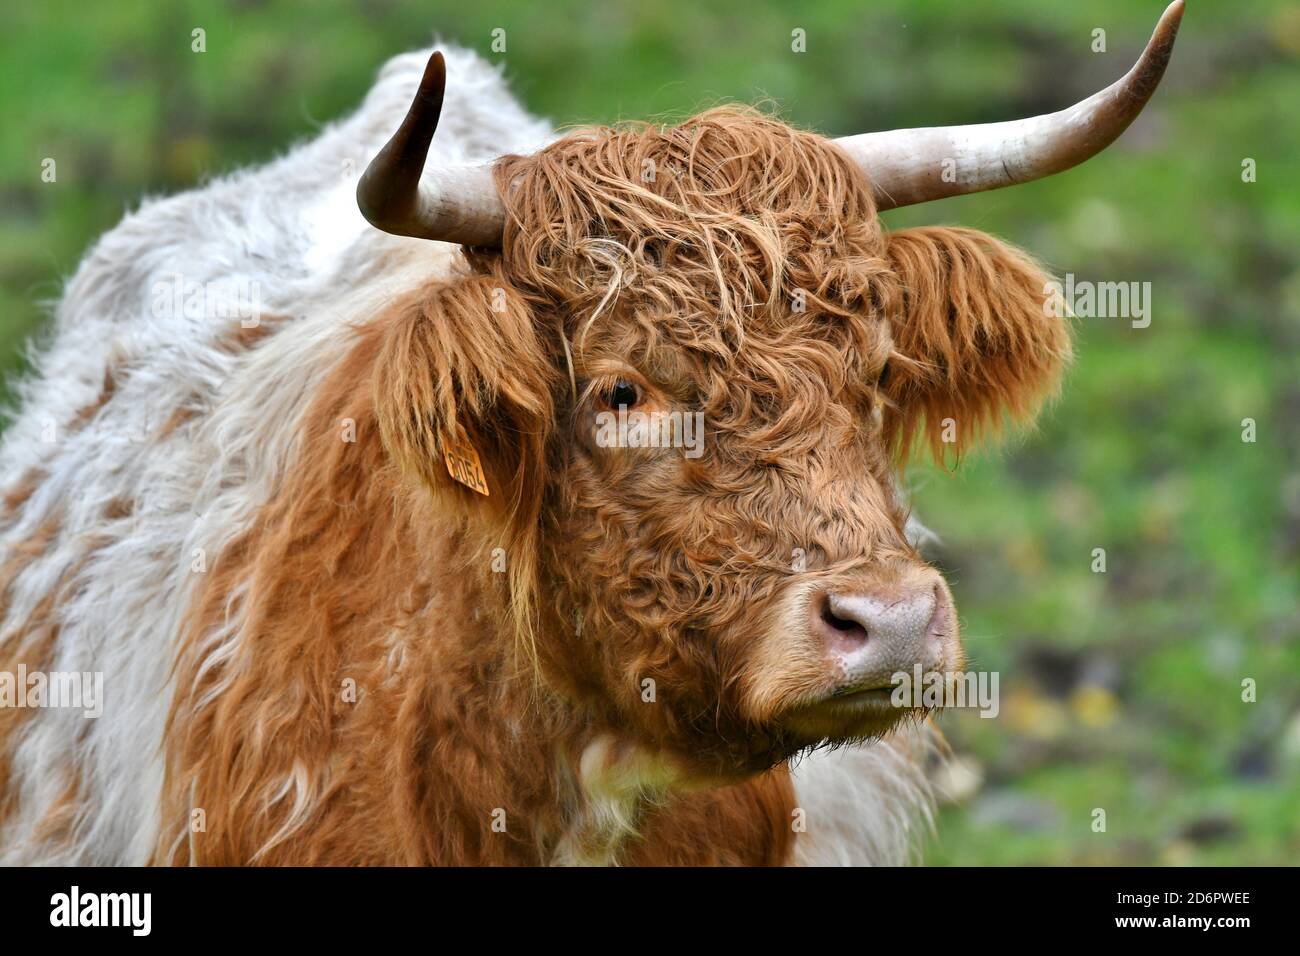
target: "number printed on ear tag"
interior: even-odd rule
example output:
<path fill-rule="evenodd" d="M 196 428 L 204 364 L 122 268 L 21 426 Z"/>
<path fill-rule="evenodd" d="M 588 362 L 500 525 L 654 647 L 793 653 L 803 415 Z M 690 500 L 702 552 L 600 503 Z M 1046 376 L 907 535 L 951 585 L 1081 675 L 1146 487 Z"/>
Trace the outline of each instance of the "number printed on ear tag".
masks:
<path fill-rule="evenodd" d="M 456 481 L 485 496 L 489 496 L 489 491 L 478 453 L 471 444 L 458 442 L 450 445 L 445 449 L 444 456 L 449 474 Z"/>

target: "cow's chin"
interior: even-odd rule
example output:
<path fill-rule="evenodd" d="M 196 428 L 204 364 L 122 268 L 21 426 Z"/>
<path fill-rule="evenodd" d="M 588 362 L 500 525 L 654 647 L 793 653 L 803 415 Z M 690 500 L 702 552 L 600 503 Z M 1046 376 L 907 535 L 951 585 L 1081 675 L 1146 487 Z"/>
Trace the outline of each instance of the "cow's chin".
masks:
<path fill-rule="evenodd" d="M 906 721 L 923 719 L 928 711 L 924 708 L 899 706 L 892 701 L 892 689 L 870 689 L 838 696 L 834 696 L 792 709 L 781 721 L 789 739 L 798 743 L 802 749 L 828 744 L 866 742 L 882 738 Z"/>
<path fill-rule="evenodd" d="M 734 739 L 719 751 L 698 743 L 692 749 L 698 780 L 707 780 L 713 785 L 736 782 L 771 769 L 812 750 L 828 746 L 864 744 L 879 740 L 909 721 L 924 720 L 930 712 L 926 707 L 897 707 L 890 699 L 890 692 L 874 690 L 857 694 L 848 694 L 794 707 L 768 724 L 752 729 L 742 743 Z"/>

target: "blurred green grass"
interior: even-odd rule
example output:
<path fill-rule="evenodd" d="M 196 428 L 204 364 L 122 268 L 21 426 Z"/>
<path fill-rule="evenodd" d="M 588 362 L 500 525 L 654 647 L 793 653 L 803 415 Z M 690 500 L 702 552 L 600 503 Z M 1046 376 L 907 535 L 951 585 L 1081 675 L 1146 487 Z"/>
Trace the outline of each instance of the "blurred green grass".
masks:
<path fill-rule="evenodd" d="M 926 854 L 931 863 L 1295 863 L 1300 857 L 1300 204 L 1295 181 L 1300 146 L 1300 7 L 1284 2 L 1190 3 L 1168 79 L 1142 119 L 1103 157 L 1043 183 L 888 213 L 888 226 L 944 222 L 989 230 L 1036 253 L 1055 271 L 1095 280 L 1152 282 L 1153 324 L 1142 330 L 1114 318 L 1078 320 L 1078 359 L 1059 398 L 1033 433 L 962 461 L 949 473 L 919 467 L 908 478 L 920 516 L 942 534 L 939 558 L 952 579 L 974 664 L 1001 671 L 1003 712 L 995 721 L 952 712 L 941 722 L 967 770 Z M 497 60 L 528 107 L 561 123 L 680 117 L 721 100 L 773 100 L 788 121 L 830 133 L 1002 119 L 1058 108 L 1108 83 L 1129 67 L 1163 7 L 1159 0 L 1055 4 L 1040 0 L 818 2 L 793 10 L 777 0 L 612 5 L 578 0 L 533 4 L 247 2 L 89 5 L 58 0 L 0 9 L 0 99 L 5 146 L 0 155 L 0 369 L 5 395 L 24 367 L 24 349 L 86 247 L 144 195 L 170 193 L 278 153 L 355 106 L 386 57 L 443 36 Z M 807 30 L 807 54 L 790 52 L 793 28 Z M 57 183 L 40 181 L 43 158 L 58 160 Z M 1258 702 L 1240 701 L 1244 677 L 1258 681 Z M 1094 28 L 1107 30 L 1107 53 L 1090 52 Z M 506 53 L 490 52 L 492 29 L 506 29 Z M 1242 443 L 1241 420 L 1257 421 L 1258 441 Z M 193 28 L 206 30 L 206 53 L 190 52 Z M 1091 572 L 1093 548 L 1107 551 L 1106 573 Z M 1243 183 L 1241 162 L 1254 158 L 1259 181 Z M 1106 810 L 1107 832 L 1091 831 L 1094 808 Z"/>

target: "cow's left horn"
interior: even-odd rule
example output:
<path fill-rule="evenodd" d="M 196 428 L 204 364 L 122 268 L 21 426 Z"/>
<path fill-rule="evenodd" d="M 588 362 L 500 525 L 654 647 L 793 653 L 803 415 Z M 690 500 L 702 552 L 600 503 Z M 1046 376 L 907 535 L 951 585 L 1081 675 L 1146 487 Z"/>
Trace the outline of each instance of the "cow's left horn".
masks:
<path fill-rule="evenodd" d="M 425 160 L 441 114 L 446 78 L 445 62 L 441 52 L 434 52 L 429 60 L 417 93 L 402 124 L 364 172 L 357 187 L 357 202 L 362 213 L 373 226 L 392 234 L 478 246 L 500 245 L 506 213 L 493 181 L 490 166 L 440 167 L 424 172 Z"/>
<path fill-rule="evenodd" d="M 1164 12 L 1147 47 L 1134 67 L 1114 84 L 1075 105 L 1055 113 L 1013 121 L 963 126 L 906 129 L 842 137 L 836 141 L 870 177 L 878 209 L 889 209 L 945 197 L 989 190 L 1032 181 L 1070 168 L 1095 155 L 1116 139 L 1140 113 L 1161 79 L 1168 63 L 1184 7 L 1183 0 L 1175 0 Z"/>

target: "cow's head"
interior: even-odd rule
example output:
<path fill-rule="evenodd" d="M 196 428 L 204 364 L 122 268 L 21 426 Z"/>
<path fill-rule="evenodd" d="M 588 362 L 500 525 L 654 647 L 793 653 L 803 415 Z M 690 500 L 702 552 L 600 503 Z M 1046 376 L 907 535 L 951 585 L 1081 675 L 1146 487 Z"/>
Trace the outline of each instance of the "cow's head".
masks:
<path fill-rule="evenodd" d="M 1114 86 L 1061 114 L 981 127 L 896 131 L 831 141 L 743 109 L 714 109 L 676 127 L 603 128 L 572 133 L 532 156 L 503 158 L 491 169 L 422 170 L 441 104 L 445 68 L 435 53 L 408 119 L 366 174 L 358 194 L 367 217 L 388 231 L 472 246 L 464 275 L 409 299 L 391 321 L 376 381 L 380 419 L 390 454 L 438 494 L 455 497 L 507 565 L 514 619 L 550 688 L 587 708 L 594 725 L 615 728 L 719 776 L 761 768 L 803 747 L 882 734 L 907 713 L 888 701 L 896 671 L 955 671 L 963 664 L 957 617 L 947 585 L 907 539 L 907 508 L 894 483 L 895 469 L 917 446 L 958 453 L 1005 418 L 1028 420 L 1051 389 L 1070 351 L 1067 328 L 1044 307 L 1048 278 L 1029 258 L 988 235 L 951 227 L 882 232 L 878 209 L 1034 179 L 1081 162 L 1116 138 L 1149 98 L 1168 58 L 1181 7 L 1171 6 L 1137 67 Z M 443 457 L 456 445 L 472 446 L 487 476 L 487 498 L 451 482 Z"/>

